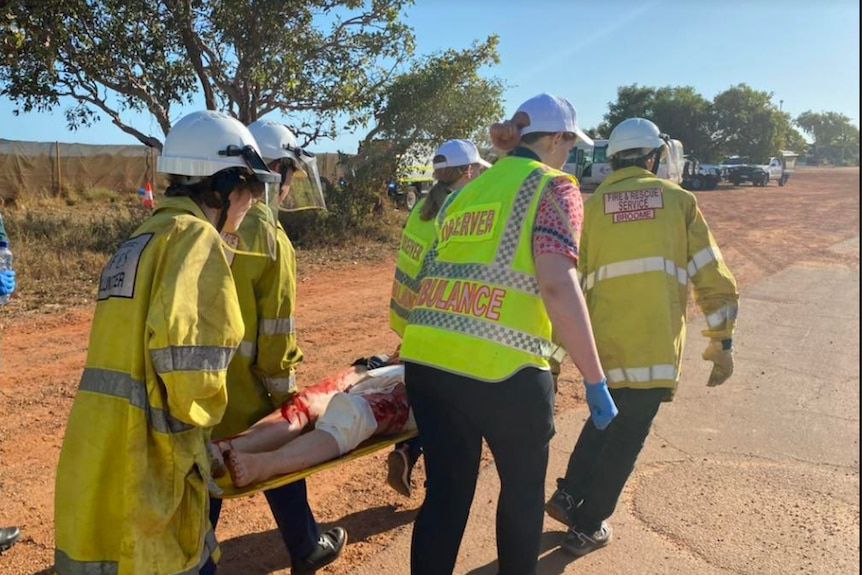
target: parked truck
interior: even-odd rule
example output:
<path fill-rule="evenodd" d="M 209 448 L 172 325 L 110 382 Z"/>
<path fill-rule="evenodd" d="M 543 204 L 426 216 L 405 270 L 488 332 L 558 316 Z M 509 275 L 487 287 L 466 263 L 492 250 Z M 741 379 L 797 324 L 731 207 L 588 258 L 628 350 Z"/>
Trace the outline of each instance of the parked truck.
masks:
<path fill-rule="evenodd" d="M 798 153 L 784 151 L 778 156 L 773 156 L 765 164 L 756 164 L 743 162 L 737 163 L 732 158 L 723 163 L 724 177 L 732 184 L 739 185 L 745 182 L 750 183 L 754 186 L 766 186 L 771 181 L 776 181 L 779 186 L 784 186 L 794 171 Z"/>

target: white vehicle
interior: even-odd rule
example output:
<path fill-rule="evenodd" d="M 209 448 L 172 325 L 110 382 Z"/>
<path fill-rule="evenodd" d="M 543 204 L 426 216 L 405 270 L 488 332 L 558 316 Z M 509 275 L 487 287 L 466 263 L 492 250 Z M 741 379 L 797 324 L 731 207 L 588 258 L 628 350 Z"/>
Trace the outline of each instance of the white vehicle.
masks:
<path fill-rule="evenodd" d="M 562 170 L 573 175 L 578 179 L 581 188 L 596 188 L 611 171 L 610 161 L 607 155 L 608 139 L 596 139 L 592 146 L 583 141 L 578 140 L 575 147 L 571 149 L 566 163 Z"/>
<path fill-rule="evenodd" d="M 607 156 L 608 139 L 596 139 L 593 146 L 579 140 L 570 152 L 566 163 L 562 170 L 576 176 L 582 189 L 591 189 L 597 187 L 612 170 L 610 160 Z M 662 158 L 657 173 L 658 177 L 671 180 L 677 183 L 682 183 L 683 170 L 685 163 L 683 144 L 678 140 L 671 139 L 668 145 L 668 153 Z"/>

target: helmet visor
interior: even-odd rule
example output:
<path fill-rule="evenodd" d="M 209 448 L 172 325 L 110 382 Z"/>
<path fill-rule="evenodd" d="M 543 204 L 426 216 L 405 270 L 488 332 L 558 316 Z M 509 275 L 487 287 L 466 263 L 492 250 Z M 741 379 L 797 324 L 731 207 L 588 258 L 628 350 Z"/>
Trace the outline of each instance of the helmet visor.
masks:
<path fill-rule="evenodd" d="M 294 170 L 289 193 L 278 205 L 279 210 L 288 212 L 309 209 L 326 209 L 325 201 L 315 155 L 298 147 L 289 147 L 288 151 L 297 159 L 287 158 L 282 159 L 282 166 L 289 165 Z"/>

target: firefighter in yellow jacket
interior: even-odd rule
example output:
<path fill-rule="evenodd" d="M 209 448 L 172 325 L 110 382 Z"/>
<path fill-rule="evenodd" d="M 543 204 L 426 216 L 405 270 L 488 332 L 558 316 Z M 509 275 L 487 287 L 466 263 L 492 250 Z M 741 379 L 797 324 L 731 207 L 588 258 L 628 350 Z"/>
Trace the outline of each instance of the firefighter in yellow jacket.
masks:
<path fill-rule="evenodd" d="M 321 193 L 314 155 L 300 148 L 293 133 L 283 123 L 267 120 L 258 120 L 248 126 L 269 169 L 280 174 L 280 186 L 275 205 L 256 204 L 242 222 L 236 242 L 255 247 L 248 253 L 238 253 L 230 259 L 245 327 L 243 340 L 228 370 L 228 394 L 230 399 L 223 420 L 213 431 L 213 439 L 227 438 L 244 431 L 279 406 L 296 391 L 295 368 L 303 359 L 295 331 L 296 291 L 296 255 L 293 245 L 277 219 L 273 222 L 274 211 L 288 196 L 294 175 L 299 170 L 304 171 L 312 188 Z M 293 575 L 311 573 L 337 559 L 346 542 L 347 532 L 341 527 L 335 527 L 321 534 L 308 502 L 305 479 L 263 492 L 291 558 Z M 210 517 L 212 525 L 217 526 L 223 500 L 211 498 Z M 201 575 L 208 575 L 215 572 L 211 565 Z M 276 229 L 274 237 L 269 233 L 274 222 Z M 274 239 L 273 250 L 265 246 Z"/>
<path fill-rule="evenodd" d="M 612 531 L 607 521 L 631 472 L 661 403 L 672 399 L 680 377 L 684 342 L 689 283 L 693 285 L 695 301 L 705 315 L 706 329 L 701 333 L 710 340 L 702 357 L 714 364 L 707 385 L 716 386 L 727 380 L 733 372 L 732 337 L 738 309 L 738 288 L 697 204 L 696 197 L 673 182 L 656 177 L 655 172 L 666 149 L 666 138 L 654 123 L 640 117 L 622 121 L 610 134 L 608 151 L 613 171 L 586 202 L 579 274 L 589 310 L 600 358 L 619 414 L 604 432 L 586 424 L 571 456 L 565 478 L 558 479 L 558 488 L 545 507 L 549 515 L 571 527 L 563 547 L 577 557 L 609 543 Z"/>
<path fill-rule="evenodd" d="M 227 404 L 226 377 L 228 364 L 243 335 L 243 323 L 234 284 L 219 232 L 234 232 L 256 198 L 265 195 L 265 185 L 277 184 L 278 176 L 267 169 L 247 128 L 228 115 L 207 111 L 186 115 L 168 132 L 157 170 L 169 175 L 170 184 L 157 209 L 114 254 L 102 271 L 85 366 L 69 417 L 56 476 L 55 501 L 55 567 L 58 575 L 83 575 L 96 572 L 123 575 L 158 575 L 195 574 L 209 561 L 217 559 L 218 548 L 208 516 L 210 472 L 206 448 L 211 428 L 220 422 Z"/>
<path fill-rule="evenodd" d="M 554 387 L 547 360 L 551 350 L 551 326 L 583 374 L 593 423 L 603 429 L 616 415 L 595 347 L 584 300 L 575 277 L 582 216 L 582 199 L 574 177 L 559 171 L 579 136 L 589 141 L 577 125 L 576 111 L 569 101 L 549 94 L 541 94 L 522 103 L 511 120 L 491 126 L 493 145 L 510 153 L 450 197 L 439 213 L 435 240 L 419 271 L 420 281 L 401 346 L 407 392 L 423 444 L 427 480 L 425 499 L 414 525 L 411 564 L 412 575 L 453 573 L 477 480 L 483 441 L 488 441 L 501 480 L 496 529 L 500 574 L 536 575 L 541 544 L 545 481 L 553 423 Z"/>

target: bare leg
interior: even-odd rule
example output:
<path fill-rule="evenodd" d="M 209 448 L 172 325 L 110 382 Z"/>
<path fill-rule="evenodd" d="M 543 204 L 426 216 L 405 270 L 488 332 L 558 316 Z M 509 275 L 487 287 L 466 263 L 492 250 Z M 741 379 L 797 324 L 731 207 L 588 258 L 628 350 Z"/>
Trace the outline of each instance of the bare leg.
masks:
<path fill-rule="evenodd" d="M 300 414 L 298 418 L 288 421 L 283 418 L 280 409 L 257 421 L 253 426 L 237 435 L 220 443 L 223 451 L 230 450 L 237 450 L 247 453 L 257 453 L 273 451 L 290 442 L 300 435 L 308 421 L 304 414 Z"/>
<path fill-rule="evenodd" d="M 226 464 L 231 476 L 233 484 L 237 487 L 242 487 L 265 480 L 276 475 L 282 475 L 298 471 L 335 458 L 340 455 L 339 447 L 334 437 L 327 432 L 315 429 L 298 437 L 294 440 L 273 451 L 266 452 L 250 453 L 238 450 L 235 441 L 230 441 L 233 448 L 224 452 Z"/>
<path fill-rule="evenodd" d="M 314 423 L 325 410 L 335 393 L 345 390 L 365 378 L 367 371 L 364 367 L 351 366 L 304 389 L 285 402 L 280 409 L 276 410 L 233 438 L 229 438 L 230 446 L 221 445 L 222 450 L 235 449 L 245 453 L 259 453 L 273 451 L 298 437 L 309 423 Z"/>

